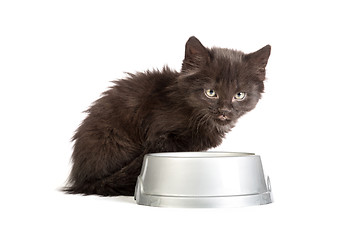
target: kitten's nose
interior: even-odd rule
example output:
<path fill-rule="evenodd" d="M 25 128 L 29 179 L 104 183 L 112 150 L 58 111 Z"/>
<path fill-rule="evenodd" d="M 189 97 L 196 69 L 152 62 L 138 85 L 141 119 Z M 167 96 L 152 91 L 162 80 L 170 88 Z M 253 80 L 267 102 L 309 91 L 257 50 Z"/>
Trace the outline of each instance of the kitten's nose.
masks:
<path fill-rule="evenodd" d="M 231 111 L 229 108 L 225 107 L 217 109 L 219 110 L 220 114 L 224 115 L 224 116 L 230 113 Z"/>

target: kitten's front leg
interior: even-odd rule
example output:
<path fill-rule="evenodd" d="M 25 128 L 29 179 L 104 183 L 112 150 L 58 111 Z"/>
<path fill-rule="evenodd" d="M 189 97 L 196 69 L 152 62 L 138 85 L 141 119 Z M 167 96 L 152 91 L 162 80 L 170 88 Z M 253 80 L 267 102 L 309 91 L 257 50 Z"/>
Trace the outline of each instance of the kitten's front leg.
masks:
<path fill-rule="evenodd" d="M 177 151 L 176 143 L 175 143 L 174 139 L 169 136 L 169 134 L 161 134 L 157 140 L 155 142 L 155 146 L 154 144 L 153 149 L 159 152 L 168 152 Z"/>
<path fill-rule="evenodd" d="M 164 134 L 160 134 L 150 145 L 148 149 L 152 152 L 170 152 L 187 151 L 191 151 L 192 149 L 191 148 L 190 139 L 185 140 L 177 135 L 172 133 L 168 133 Z"/>

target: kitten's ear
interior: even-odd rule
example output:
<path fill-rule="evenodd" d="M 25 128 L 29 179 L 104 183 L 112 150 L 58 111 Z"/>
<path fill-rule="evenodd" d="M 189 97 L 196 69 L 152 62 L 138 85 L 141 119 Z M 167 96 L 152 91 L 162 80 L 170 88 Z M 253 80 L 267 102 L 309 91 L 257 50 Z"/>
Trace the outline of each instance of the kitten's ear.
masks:
<path fill-rule="evenodd" d="M 246 55 L 246 60 L 253 66 L 256 73 L 262 81 L 265 80 L 265 68 L 267 64 L 270 54 L 271 50 L 271 46 L 270 45 L 266 45 L 266 46 L 257 51 Z"/>
<path fill-rule="evenodd" d="M 188 40 L 185 47 L 185 57 L 184 62 L 189 63 L 190 66 L 198 66 L 208 62 L 210 58 L 210 54 L 208 50 L 201 43 L 196 37 L 192 36 Z"/>

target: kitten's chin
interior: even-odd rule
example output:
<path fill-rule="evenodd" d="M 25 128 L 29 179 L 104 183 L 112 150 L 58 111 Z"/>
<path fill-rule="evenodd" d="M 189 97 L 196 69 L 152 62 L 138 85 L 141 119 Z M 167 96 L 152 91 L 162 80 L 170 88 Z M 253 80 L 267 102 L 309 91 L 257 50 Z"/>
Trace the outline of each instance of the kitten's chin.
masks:
<path fill-rule="evenodd" d="M 214 120 L 214 124 L 218 131 L 220 132 L 224 132 L 224 133 L 228 132 L 233 128 L 235 124 L 232 120 L 228 119 L 224 119 L 216 118 Z"/>
<path fill-rule="evenodd" d="M 219 125 L 224 126 L 231 124 L 233 122 L 229 119 L 222 119 L 216 118 L 218 119 L 214 119 L 215 123 Z"/>

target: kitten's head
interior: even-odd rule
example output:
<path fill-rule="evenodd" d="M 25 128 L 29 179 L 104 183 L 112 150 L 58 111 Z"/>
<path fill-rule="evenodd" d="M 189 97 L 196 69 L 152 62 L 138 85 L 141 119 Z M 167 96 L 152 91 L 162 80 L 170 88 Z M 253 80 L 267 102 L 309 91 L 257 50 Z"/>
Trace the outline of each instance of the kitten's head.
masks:
<path fill-rule="evenodd" d="M 261 97 L 264 90 L 265 70 L 270 53 L 271 47 L 268 45 L 253 53 L 247 54 L 239 51 L 221 48 L 215 48 L 209 49 L 204 47 L 197 38 L 192 37 L 186 42 L 185 57 L 183 62 L 181 74 L 178 82 L 180 88 L 186 92 L 186 100 L 189 105 L 194 108 L 195 112 L 199 112 L 201 118 L 213 123 L 219 128 L 228 130 L 236 124 L 237 119 L 254 108 Z"/>

